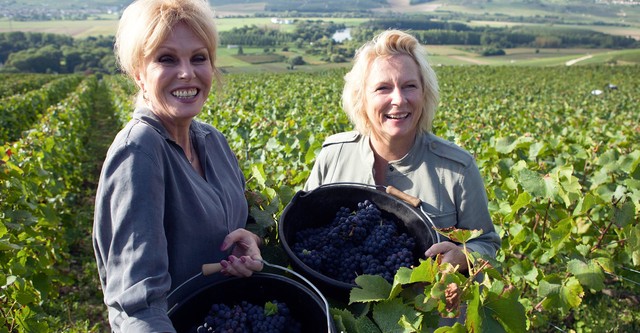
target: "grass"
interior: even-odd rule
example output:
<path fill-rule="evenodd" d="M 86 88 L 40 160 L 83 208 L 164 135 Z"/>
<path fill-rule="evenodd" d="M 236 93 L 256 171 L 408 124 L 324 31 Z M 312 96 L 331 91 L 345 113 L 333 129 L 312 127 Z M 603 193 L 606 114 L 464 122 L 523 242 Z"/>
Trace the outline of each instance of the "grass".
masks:
<path fill-rule="evenodd" d="M 81 21 L 68 20 L 62 21 L 15 21 L 4 18 L 0 19 L 0 32 L 12 32 L 16 31 L 33 32 L 42 32 L 67 35 L 77 38 L 85 38 L 91 36 L 95 36 L 104 35 L 102 36 L 114 35 L 117 27 L 117 18 L 115 15 L 112 19 L 93 19 Z"/>
<path fill-rule="evenodd" d="M 95 17 L 87 20 L 41 21 L 15 21 L 4 18 L 0 18 L 0 32 L 24 31 L 35 32 L 43 32 L 69 35 L 75 38 L 85 38 L 90 36 L 105 35 L 114 35 L 117 29 L 118 19 L 117 15 L 108 15 L 104 14 L 99 17 Z M 225 18 L 216 18 L 216 25 L 219 31 L 229 31 L 234 28 L 254 25 L 260 27 L 265 27 L 286 32 L 291 32 L 295 29 L 294 25 L 275 24 L 271 22 L 271 17 Z M 300 20 L 314 20 L 331 21 L 335 23 L 342 23 L 349 27 L 353 27 L 358 25 L 367 20 L 362 18 L 315 18 L 304 18 Z"/>

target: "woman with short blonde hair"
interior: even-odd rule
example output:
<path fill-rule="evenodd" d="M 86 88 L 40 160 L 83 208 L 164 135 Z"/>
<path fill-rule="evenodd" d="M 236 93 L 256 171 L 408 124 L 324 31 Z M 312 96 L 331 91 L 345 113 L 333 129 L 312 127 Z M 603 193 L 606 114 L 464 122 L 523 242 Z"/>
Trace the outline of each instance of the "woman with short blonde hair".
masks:
<path fill-rule="evenodd" d="M 366 116 L 364 108 L 365 99 L 364 92 L 369 67 L 376 58 L 404 54 L 410 56 L 416 63 L 420 71 L 423 89 L 424 108 L 419 123 L 419 130 L 430 133 L 439 101 L 439 89 L 436 74 L 428 62 L 426 49 L 416 38 L 409 34 L 398 30 L 386 30 L 358 49 L 354 58 L 353 67 L 345 77 L 345 83 L 342 96 L 342 107 L 354 125 L 357 131 L 366 135 L 370 134 L 370 125 Z"/>
<path fill-rule="evenodd" d="M 181 0 L 169 1 L 139 0 L 132 3 L 124 12 L 120 19 L 115 41 L 115 53 L 120 69 L 135 81 L 136 76 L 140 70 L 145 58 L 153 54 L 170 33 L 177 22 L 181 22 L 191 29 L 198 38 L 204 42 L 211 56 L 209 60 L 214 72 L 214 79 L 219 85 L 221 76 L 215 65 L 216 53 L 219 39 L 214 20 L 214 12 L 207 2 L 202 0 L 188 1 Z M 140 91 L 136 100 L 138 105 L 142 100 L 142 91 Z"/>

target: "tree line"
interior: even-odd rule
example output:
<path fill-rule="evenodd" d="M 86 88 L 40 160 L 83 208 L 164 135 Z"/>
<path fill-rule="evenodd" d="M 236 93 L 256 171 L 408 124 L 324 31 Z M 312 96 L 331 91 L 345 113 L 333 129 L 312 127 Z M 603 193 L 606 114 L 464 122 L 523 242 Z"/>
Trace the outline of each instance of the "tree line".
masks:
<path fill-rule="evenodd" d="M 589 30 L 573 29 L 563 29 L 551 27 L 512 27 L 504 28 L 482 27 L 472 27 L 463 23 L 432 20 L 421 16 L 401 17 L 372 19 L 350 30 L 351 39 L 339 42 L 333 40 L 332 36 L 338 31 L 345 29 L 346 25 L 320 20 L 294 19 L 295 29 L 291 32 L 283 32 L 277 29 L 252 25 L 233 29 L 220 33 L 220 44 L 274 49 L 281 46 L 283 52 L 294 46 L 306 54 L 315 55 L 328 62 L 343 62 L 349 60 L 357 48 L 380 31 L 392 28 L 409 30 L 423 43 L 429 45 L 462 45 L 476 48 L 480 54 L 487 56 L 505 54 L 503 49 L 519 47 L 548 48 L 609 48 L 616 49 L 640 47 L 640 42 L 628 37 L 610 35 Z M 70 36 L 47 33 L 19 32 L 0 33 L 0 72 L 13 73 L 23 72 L 40 73 L 67 73 L 90 72 L 112 74 L 118 71 L 113 53 L 113 36 L 102 36 L 74 39 Z"/>
<path fill-rule="evenodd" d="M 17 31 L 13 32 L 0 33 L 0 72 L 9 73 L 69 73 L 88 72 L 103 73 L 107 74 L 116 72 L 117 68 L 115 58 L 113 54 L 113 36 L 88 37 L 83 39 L 75 39 L 67 35 L 36 32 L 25 32 Z"/>
<path fill-rule="evenodd" d="M 472 27 L 463 23 L 432 20 L 426 17 L 417 16 L 402 19 L 388 18 L 371 20 L 359 26 L 366 32 L 359 36 L 360 42 L 370 39 L 376 31 L 392 28 L 411 30 L 416 37 L 426 44 L 449 45 L 470 45 L 502 48 L 525 47 L 548 48 L 570 48 L 574 47 L 595 48 L 612 48 L 616 49 L 629 48 L 638 48 L 640 44 L 637 40 L 627 36 L 616 36 L 585 29 L 575 29 L 551 27 L 533 27 L 515 26 L 503 28 L 487 27 Z"/>

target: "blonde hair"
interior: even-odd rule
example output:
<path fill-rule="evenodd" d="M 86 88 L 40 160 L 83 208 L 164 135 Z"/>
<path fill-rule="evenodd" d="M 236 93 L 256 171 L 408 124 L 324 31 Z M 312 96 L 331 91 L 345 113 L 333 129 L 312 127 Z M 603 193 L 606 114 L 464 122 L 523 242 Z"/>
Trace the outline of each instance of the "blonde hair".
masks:
<path fill-rule="evenodd" d="M 345 82 L 342 95 L 342 106 L 357 131 L 365 135 L 370 135 L 371 127 L 365 108 L 365 90 L 367 77 L 370 66 L 375 59 L 382 57 L 389 57 L 395 55 L 408 55 L 415 61 L 420 70 L 420 76 L 423 89 L 424 106 L 418 123 L 419 131 L 424 132 L 431 131 L 433 121 L 439 101 L 439 90 L 436 74 L 428 62 L 426 50 L 414 36 L 399 30 L 387 30 L 376 36 L 357 50 L 355 55 L 352 69 L 344 76 Z"/>
<path fill-rule="evenodd" d="M 220 84 L 220 75 L 215 66 L 215 59 L 218 40 L 218 35 L 214 20 L 214 13 L 208 2 L 204 0 L 134 0 L 124 11 L 120 19 L 115 39 L 115 54 L 121 70 L 134 80 L 139 73 L 146 57 L 152 55 L 168 36 L 175 25 L 182 22 L 189 27 L 205 44 L 209 53 L 211 65 L 214 71 L 214 79 Z M 140 102 L 141 91 L 138 98 Z"/>

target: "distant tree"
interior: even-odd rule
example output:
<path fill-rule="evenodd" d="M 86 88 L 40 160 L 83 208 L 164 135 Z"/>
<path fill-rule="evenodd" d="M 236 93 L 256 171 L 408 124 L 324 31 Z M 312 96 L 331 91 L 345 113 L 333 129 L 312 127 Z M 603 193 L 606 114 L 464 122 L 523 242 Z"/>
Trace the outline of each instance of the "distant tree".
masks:
<path fill-rule="evenodd" d="M 63 53 L 59 49 L 52 45 L 48 45 L 38 49 L 31 49 L 20 51 L 10 54 L 5 65 L 9 67 L 13 67 L 22 72 L 45 73 L 58 73 L 65 72 L 61 64 L 63 59 Z"/>
<path fill-rule="evenodd" d="M 64 63 L 65 69 L 67 73 L 72 73 L 76 70 L 74 69 L 83 63 L 82 55 L 82 51 L 76 48 L 72 47 L 63 47 L 62 50 L 64 58 Z"/>
<path fill-rule="evenodd" d="M 504 50 L 496 47 L 486 47 L 481 53 L 482 56 L 498 56 L 505 55 L 506 53 Z"/>
<path fill-rule="evenodd" d="M 118 68 L 116 60 L 114 55 L 112 54 L 105 54 L 100 61 L 100 67 L 103 68 L 104 72 L 107 73 L 116 73 L 118 72 Z"/>
<path fill-rule="evenodd" d="M 332 54 L 330 57 L 330 62 L 337 63 L 341 63 L 346 61 L 346 59 L 340 54 Z"/>
<path fill-rule="evenodd" d="M 290 66 L 290 69 L 294 69 L 296 65 L 301 65 L 305 64 L 305 62 L 302 56 L 298 55 L 297 55 L 290 57 L 287 62 Z"/>

